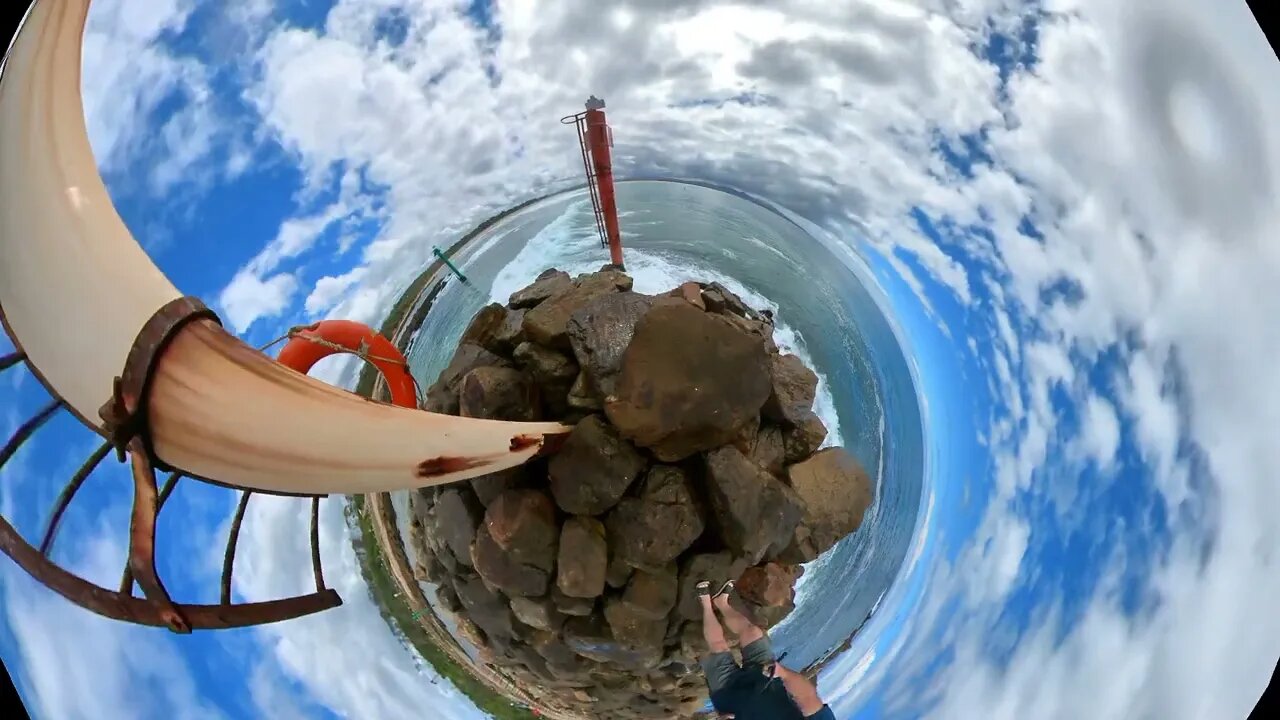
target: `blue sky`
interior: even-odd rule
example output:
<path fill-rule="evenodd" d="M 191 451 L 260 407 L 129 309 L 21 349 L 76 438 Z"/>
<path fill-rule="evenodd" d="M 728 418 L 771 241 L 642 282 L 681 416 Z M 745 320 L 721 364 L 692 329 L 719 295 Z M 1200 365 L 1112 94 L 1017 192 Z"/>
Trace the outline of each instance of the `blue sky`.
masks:
<path fill-rule="evenodd" d="M 86 39 L 83 77 L 89 134 L 119 213 L 175 285 L 208 301 L 252 345 L 302 320 L 330 316 L 376 321 L 438 244 L 498 209 L 576 178 L 574 139 L 556 122 L 594 92 L 609 101 L 620 174 L 669 174 L 731 185 L 789 208 L 869 270 L 917 367 L 927 422 L 930 469 L 921 543 L 878 614 L 820 681 L 842 717 L 1194 717 L 1249 708 L 1280 651 L 1280 622 L 1272 612 L 1280 534 L 1270 519 L 1280 495 L 1262 471 L 1280 463 L 1272 440 L 1280 411 L 1257 399 L 1280 396 L 1270 361 L 1280 351 L 1275 284 L 1280 254 L 1266 232 L 1280 216 L 1272 196 L 1241 189 L 1280 181 L 1280 131 L 1250 118 L 1280 116 L 1276 61 L 1242 6 L 1096 0 L 814 3 L 618 2 L 602 13 L 593 2 L 246 2 L 228 6 L 184 0 L 95 0 Z M 377 615 L 362 588 L 338 501 L 328 500 L 322 523 L 327 574 L 347 602 L 339 612 L 277 627 L 180 637 L 88 617 L 42 591 L 11 564 L 0 565 L 0 651 L 37 717 L 398 717 L 436 708 L 444 718 L 476 716 L 447 684 L 433 685 Z M 175 597 L 213 600 L 233 493 L 183 482 L 162 518 L 162 571 Z M 246 523 L 234 591 L 261 600 L 306 589 L 305 513 L 298 503 L 254 499 Z M 91 579 L 113 586 L 123 565 L 126 471 L 110 460 L 90 480 L 67 515 L 54 556 Z M 88 432 L 59 416 L 2 471 L 0 510 L 30 538 L 41 532 L 45 509 L 94 442 Z M 44 399 L 33 379 L 13 370 L 0 380 L 1 430 L 14 427 Z M 317 375 L 349 383 L 349 367 L 331 361 Z M 1173 40 L 1195 63 L 1159 54 Z"/>

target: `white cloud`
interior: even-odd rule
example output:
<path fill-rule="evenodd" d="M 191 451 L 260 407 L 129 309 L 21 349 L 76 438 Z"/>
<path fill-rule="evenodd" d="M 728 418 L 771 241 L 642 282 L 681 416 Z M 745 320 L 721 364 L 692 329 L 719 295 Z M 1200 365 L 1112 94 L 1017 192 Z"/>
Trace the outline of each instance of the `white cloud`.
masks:
<path fill-rule="evenodd" d="M 341 594 L 344 606 L 315 616 L 259 628 L 268 656 L 280 672 L 302 684 L 314 698 L 342 716 L 375 718 L 420 717 L 425 709 L 442 720 L 458 720 L 484 717 L 467 698 L 420 663 L 389 630 L 371 599 L 354 552 L 341 509 L 342 499 L 334 498 L 321 503 L 321 550 L 327 585 Z M 308 534 L 310 504 L 303 500 L 256 496 L 250 504 L 244 523 L 234 580 L 235 594 L 248 600 L 267 600 L 307 592 L 313 588 Z M 266 703 L 272 696 L 259 692 L 255 694 Z"/>
<path fill-rule="evenodd" d="M 140 628 L 89 613 L 44 588 L 10 562 L 0 568 L 0 593 L 6 621 L 14 635 L 19 656 L 5 658 L 25 676 L 24 700 L 33 718 L 97 719 L 106 713 L 119 718 L 179 718 L 193 720 L 213 720 L 224 715 L 207 701 L 167 630 Z M 87 537 L 63 538 L 63 543 L 76 542 L 77 551 L 67 569 L 108 588 L 116 585 L 126 552 L 127 527 L 102 525 Z M 6 486 L 4 505 L 9 505 L 10 492 Z"/>
<path fill-rule="evenodd" d="M 1280 463 L 1272 436 L 1280 423 L 1280 389 L 1271 366 L 1280 349 L 1275 280 L 1280 274 L 1280 248 L 1265 230 L 1280 220 L 1272 197 L 1280 161 L 1280 128 L 1256 119 L 1280 117 L 1276 61 L 1240 3 L 1057 1 L 1045 3 L 1034 72 L 1015 71 L 1001 97 L 996 69 L 979 52 L 990 27 L 1013 28 L 1027 8 L 1000 1 L 753 4 L 626 4 L 627 22 L 600 23 L 594 2 L 504 3 L 496 11 L 502 38 L 495 44 L 461 17 L 456 3 L 421 3 L 408 10 L 410 31 L 403 47 L 374 42 L 375 4 L 339 2 L 322 33 L 282 30 L 267 37 L 258 55 L 261 82 L 249 91 L 269 131 L 301 162 L 311 198 L 337 173 L 360 169 L 385 192 L 386 220 L 354 271 L 317 281 L 305 308 L 374 322 L 439 239 L 455 237 L 487 212 L 576 175 L 574 139 L 555 121 L 592 92 L 605 95 L 616 130 L 619 169 L 712 177 L 747 187 L 836 232 L 851 227 L 880 251 L 933 313 L 950 298 L 975 315 L 979 295 L 996 306 L 976 320 L 991 330 L 995 391 L 1014 412 L 989 426 L 996 497 L 976 537 L 982 541 L 953 567 L 936 566 L 927 605 L 911 627 L 928 629 L 958 589 L 962 608 L 943 630 L 958 659 L 924 694 L 903 681 L 905 700 L 937 699 L 940 717 L 1191 717 L 1243 715 L 1264 684 L 1280 642 L 1280 622 L 1267 604 L 1279 592 L 1280 531 L 1269 516 L 1280 503 L 1280 488 L 1262 474 Z M 1008 637 L 999 615 L 1024 566 L 1035 532 L 1007 501 L 1019 494 L 1049 494 L 1037 481 L 1080 469 L 1061 457 L 1073 443 L 1106 467 L 1119 451 L 1119 422 L 1129 426 L 1175 527 L 1175 546 L 1151 579 L 1165 603 L 1141 624 L 1123 615 L 1110 588 L 1091 597 L 1077 626 L 1058 644 L 1052 606 L 1015 648 L 1012 671 L 1004 673 L 985 650 L 991 636 Z M 330 510 L 326 515 L 326 556 L 347 564 L 336 573 L 349 605 L 338 613 L 266 630 L 280 663 L 332 706 L 355 715 L 388 716 L 424 708 L 420 677 L 375 617 Z M 239 331 L 292 305 L 297 280 L 279 267 L 309 250 L 328 223 L 312 217 L 290 223 L 223 291 L 223 309 Z M 306 583 L 301 519 L 265 502 L 246 572 L 237 587 L 252 597 L 294 593 Z M 1198 441 L 1220 483 L 1215 555 L 1206 568 L 1177 511 L 1202 498 L 1177 450 L 1184 435 Z M 989 228 L 993 240 L 962 238 L 945 251 L 916 230 L 907 213 L 917 205 L 932 217 Z M 993 159 L 967 178 L 948 166 L 934 146 L 984 132 Z M 1120 350 L 1112 402 L 1096 397 L 1083 368 L 1107 348 Z M 928 661 L 942 642 L 920 630 L 898 651 L 877 653 L 876 668 L 907 657 Z M 1058 423 L 1053 391 L 1084 411 L 1081 433 L 1069 434 Z M 1184 375 L 1187 411 L 1181 411 L 1165 374 L 1173 357 Z M 1046 300 L 1045 293 L 1063 280 L 1079 291 L 1075 300 Z M 102 127 L 131 127 L 135 122 L 104 106 Z M 1105 561 L 1113 577 L 1136 561 L 1118 552 Z M 99 129 L 95 146 L 128 147 Z M 1027 216 L 1045 238 L 1018 232 Z M 355 646 L 335 661 L 327 643 Z M 918 275 L 894 251 L 919 259 Z"/>
<path fill-rule="evenodd" d="M 326 310 L 333 305 L 342 294 L 353 284 L 361 279 L 366 271 L 362 268 L 358 268 L 340 276 L 326 276 L 317 281 L 313 290 L 308 296 L 304 304 L 306 312 L 310 315 L 314 316 Z"/>
<path fill-rule="evenodd" d="M 1091 395 L 1085 405 L 1085 410 L 1082 420 L 1082 443 L 1084 452 L 1097 463 L 1102 470 L 1109 470 L 1114 466 L 1116 452 L 1120 441 L 1120 425 L 1113 406 L 1109 401 L 1096 395 Z"/>
<path fill-rule="evenodd" d="M 287 273 L 279 273 L 263 279 L 243 268 L 221 292 L 218 301 L 226 318 L 236 333 L 244 333 L 259 319 L 279 316 L 290 304 L 298 284 L 294 276 Z"/>

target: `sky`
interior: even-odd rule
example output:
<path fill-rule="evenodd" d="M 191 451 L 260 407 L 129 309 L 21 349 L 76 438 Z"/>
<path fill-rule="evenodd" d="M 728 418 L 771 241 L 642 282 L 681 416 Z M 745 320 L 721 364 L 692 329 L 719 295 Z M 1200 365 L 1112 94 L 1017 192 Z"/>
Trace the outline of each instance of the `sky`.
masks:
<path fill-rule="evenodd" d="M 1279 221 L 1280 65 L 1243 2 L 1063 0 L 770 1 L 492 2 L 94 0 L 85 40 L 82 79 L 88 132 L 118 212 L 158 265 L 182 291 L 204 298 L 245 342 L 258 345 L 303 320 L 338 316 L 375 323 L 440 245 L 509 204 L 574 183 L 580 170 L 575 138 L 558 121 L 595 93 L 608 102 L 618 175 L 692 178 L 738 187 L 790 211 L 873 285 L 915 366 L 929 443 L 926 502 L 912 555 L 877 614 L 819 682 L 840 717 L 1242 718 L 1256 701 L 1279 656 L 1279 489 L 1265 471 L 1280 465 L 1280 379 L 1271 368 L 1280 347 L 1280 248 L 1265 231 Z M 341 717 L 481 717 L 446 681 L 438 684 L 385 625 L 362 584 L 339 498 L 322 503 L 322 554 L 342 609 L 268 628 L 181 636 L 100 620 L 43 591 L 10 563 L 0 564 L 0 651 L 33 717 Z M 183 482 L 162 517 L 162 573 L 175 596 L 213 601 L 234 494 Z M 247 601 L 300 593 L 308 584 L 305 503 L 254 497 L 240 542 L 233 592 Z M 69 511 L 53 555 L 86 578 L 113 587 L 123 566 L 128 508 L 124 467 L 104 462 Z M 59 488 L 93 447 L 92 436 L 65 416 L 52 422 L 0 474 L 0 510 L 30 539 Z M 14 428 L 45 400 L 35 379 L 13 370 L 0 379 L 0 431 Z M 354 366 L 331 359 L 314 374 L 349 386 Z"/>

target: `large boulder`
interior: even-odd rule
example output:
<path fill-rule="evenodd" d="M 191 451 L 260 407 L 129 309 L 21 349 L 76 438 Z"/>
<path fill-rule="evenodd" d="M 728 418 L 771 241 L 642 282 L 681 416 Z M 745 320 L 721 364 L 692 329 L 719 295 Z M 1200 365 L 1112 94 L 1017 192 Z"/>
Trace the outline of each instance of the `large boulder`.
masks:
<path fill-rule="evenodd" d="M 651 450 L 663 462 L 679 461 L 695 453 L 711 449 L 733 440 L 740 430 L 757 415 L 770 393 L 767 355 L 761 346 L 734 329 L 723 317 L 702 312 L 690 304 L 679 302 L 654 306 L 637 325 L 632 342 L 626 350 L 613 397 L 606 401 L 605 410 L 611 422 L 628 438 Z"/>
<path fill-rule="evenodd" d="M 763 318 L 760 314 L 746 304 L 740 297 L 718 282 L 711 282 L 702 293 L 702 298 L 708 311 L 713 312 L 731 314 L 754 320 L 762 320 Z"/>
<path fill-rule="evenodd" d="M 526 422 L 540 419 L 539 391 L 525 374 L 514 369 L 494 367 L 480 367 L 471 371 L 463 378 L 460 388 L 459 410 L 462 416 L 467 417 Z"/>
<path fill-rule="evenodd" d="M 554 349 L 571 350 L 567 327 L 570 317 L 594 298 L 631 288 L 630 278 L 624 274 L 616 272 L 602 272 L 580 277 L 569 287 L 555 293 L 529 310 L 524 319 L 523 330 L 529 340 Z"/>
<path fill-rule="evenodd" d="M 773 560 L 784 564 L 797 565 L 810 562 L 816 559 L 821 552 L 813 541 L 812 534 L 807 525 L 802 521 L 796 528 L 793 534 L 783 542 L 773 547 L 766 555 L 766 559 Z"/>
<path fill-rule="evenodd" d="M 578 363 L 586 374 L 589 385 L 601 400 L 612 394 L 624 353 L 632 339 L 636 325 L 652 306 L 652 298 L 632 292 L 609 293 L 595 298 L 572 314 L 567 325 L 567 331 L 573 351 Z"/>
<path fill-rule="evenodd" d="M 470 485 L 481 505 L 488 507 L 499 496 L 508 490 L 526 487 L 529 482 L 528 465 L 522 465 L 473 478 L 469 481 Z"/>
<path fill-rule="evenodd" d="M 515 489 L 502 493 L 488 508 L 484 517 L 484 523 L 488 533 L 498 545 L 518 562 L 549 572 L 554 568 L 560 531 L 553 502 L 544 494 L 533 489 Z"/>
<path fill-rule="evenodd" d="M 735 586 L 738 593 L 742 598 L 756 605 L 767 607 L 780 607 L 792 603 L 794 599 L 794 584 L 797 578 L 796 568 L 772 562 L 747 568 L 736 582 Z"/>
<path fill-rule="evenodd" d="M 748 336 L 762 347 L 767 354 L 777 354 L 779 350 L 773 337 L 774 326 L 761 320 L 753 320 L 733 314 L 725 314 L 720 316 L 728 321 L 734 328 Z"/>
<path fill-rule="evenodd" d="M 630 607 L 636 615 L 652 620 L 664 620 L 675 605 L 678 594 L 678 575 L 676 566 L 672 563 L 656 571 L 637 570 L 631 577 L 622 596 L 621 601 Z"/>
<path fill-rule="evenodd" d="M 435 530 L 450 552 L 462 565 L 472 567 L 471 546 L 477 530 L 484 516 L 484 509 L 474 495 L 464 486 L 445 489 L 440 494 L 433 510 L 435 517 Z"/>
<path fill-rule="evenodd" d="M 498 335 L 507 319 L 508 312 L 506 308 L 496 303 L 485 306 L 474 316 L 471 322 L 464 332 L 459 342 L 475 344 L 494 352 L 502 352 L 501 344 L 496 341 Z"/>
<path fill-rule="evenodd" d="M 511 612 L 507 604 L 500 595 L 490 591 L 480 579 L 473 576 L 468 578 L 456 578 L 454 584 L 454 589 L 459 600 L 467 612 L 467 618 L 482 630 L 489 639 L 510 639 L 514 637 Z"/>
<path fill-rule="evenodd" d="M 460 600 L 452 585 L 441 584 L 436 587 L 435 594 L 438 605 L 445 610 L 452 613 L 458 612 L 462 607 Z"/>
<path fill-rule="evenodd" d="M 625 668 L 644 669 L 655 666 L 661 660 L 662 650 L 660 644 L 657 648 L 647 647 L 633 647 L 615 638 L 603 618 L 598 615 L 588 618 L 571 618 L 565 625 L 563 633 L 564 643 L 576 653 L 588 659 L 606 663 L 614 663 Z"/>
<path fill-rule="evenodd" d="M 570 433 L 561 449 L 553 456 L 548 465 L 550 487 L 558 505 L 568 513 L 586 515 L 600 515 L 616 505 L 631 484 L 644 469 L 647 463 L 643 456 L 598 416 L 593 415 L 579 422 Z"/>
<path fill-rule="evenodd" d="M 819 552 L 824 552 L 845 536 L 857 530 L 872 499 L 872 488 L 869 477 L 858 461 L 842 448 L 828 448 L 789 468 L 791 486 L 807 508 L 805 523 L 811 531 L 813 541 Z"/>
<path fill-rule="evenodd" d="M 783 436 L 785 456 L 785 462 L 789 464 L 797 462 L 810 456 L 822 445 L 828 433 L 827 429 L 818 416 L 811 411 L 803 414 L 801 418 L 794 427 L 784 432 Z"/>
<path fill-rule="evenodd" d="M 751 565 L 759 562 L 771 547 L 782 542 L 793 533 L 803 514 L 803 506 L 791 489 L 765 470 L 752 462 L 735 448 L 728 446 L 713 451 L 706 456 L 706 489 L 711 511 L 722 540 L 735 553 L 748 559 Z"/>
<path fill-rule="evenodd" d="M 509 598 L 510 608 L 516 619 L 528 626 L 544 631 L 557 631 L 565 618 L 556 611 L 550 599 L 546 598 L 533 598 L 517 596 Z"/>
<path fill-rule="evenodd" d="M 770 355 L 771 393 L 762 410 L 763 414 L 770 419 L 782 422 L 789 426 L 793 426 L 804 420 L 807 414 L 811 413 L 818 382 L 817 376 L 796 355 Z"/>
<path fill-rule="evenodd" d="M 704 521 L 696 500 L 693 487 L 684 471 L 675 466 L 655 465 L 647 472 L 637 497 L 623 498 L 606 519 L 612 551 L 621 561 L 635 567 L 658 569 L 675 559 L 704 532 Z"/>
<path fill-rule="evenodd" d="M 515 348 L 513 355 L 514 360 L 532 376 L 538 384 L 563 388 L 567 390 L 572 384 L 579 373 L 579 367 L 573 359 L 561 353 L 528 342 L 524 342 Z"/>
<path fill-rule="evenodd" d="M 751 460 L 774 475 L 782 475 L 785 470 L 786 455 L 783 430 L 775 426 L 764 425 L 752 440 L 750 447 L 749 456 Z"/>
<path fill-rule="evenodd" d="M 579 617 L 591 616 L 595 606 L 595 598 L 579 598 L 566 595 L 559 590 L 558 586 L 552 584 L 550 598 L 558 611 L 564 614 Z"/>
<path fill-rule="evenodd" d="M 462 378 L 476 368 L 485 367 L 512 367 L 511 362 L 476 344 L 470 343 L 462 343 L 455 352 L 448 366 L 441 372 L 436 383 L 430 386 L 425 394 L 425 408 L 433 412 L 457 415 L 459 408 L 458 391 Z"/>
<path fill-rule="evenodd" d="M 508 310 L 502 323 L 494 332 L 492 340 L 492 345 L 497 352 L 508 353 L 524 341 L 523 322 L 526 310 Z"/>
<path fill-rule="evenodd" d="M 486 527 L 481 526 L 472 547 L 472 562 L 476 570 L 484 581 L 511 596 L 541 596 L 546 592 L 550 578 L 550 572 L 541 568 L 521 563 L 495 541 Z"/>
<path fill-rule="evenodd" d="M 562 271 L 552 269 L 542 273 L 534 283 L 512 294 L 509 299 L 509 306 L 514 309 L 530 308 L 535 306 L 551 297 L 572 287 L 572 281 L 569 275 Z"/>
<path fill-rule="evenodd" d="M 696 593 L 696 584 L 703 580 L 709 581 L 716 589 L 727 580 L 736 580 L 751 563 L 726 552 L 709 554 L 707 553 L 691 555 L 683 559 L 680 569 L 679 582 L 679 595 L 677 601 L 677 613 L 686 620 L 701 619 L 701 606 Z"/>
<path fill-rule="evenodd" d="M 604 525 L 592 517 L 574 516 L 567 519 L 562 527 L 559 545 L 557 587 L 567 596 L 583 598 L 593 598 L 601 594 L 604 590 L 608 557 Z"/>
<path fill-rule="evenodd" d="M 665 618 L 655 620 L 636 606 L 630 604 L 617 597 L 610 597 L 605 601 L 604 614 L 614 638 L 632 647 L 642 648 L 662 649 L 667 626 Z"/>

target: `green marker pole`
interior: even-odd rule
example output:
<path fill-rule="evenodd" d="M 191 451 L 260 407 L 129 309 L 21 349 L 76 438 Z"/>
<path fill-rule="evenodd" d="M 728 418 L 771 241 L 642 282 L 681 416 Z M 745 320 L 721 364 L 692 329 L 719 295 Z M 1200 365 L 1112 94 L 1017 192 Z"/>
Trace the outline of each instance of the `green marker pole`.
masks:
<path fill-rule="evenodd" d="M 460 278 L 462 282 L 467 283 L 468 281 L 467 277 L 442 253 L 438 247 L 433 248 L 433 253 L 443 261 L 447 265 L 450 270 Z"/>

